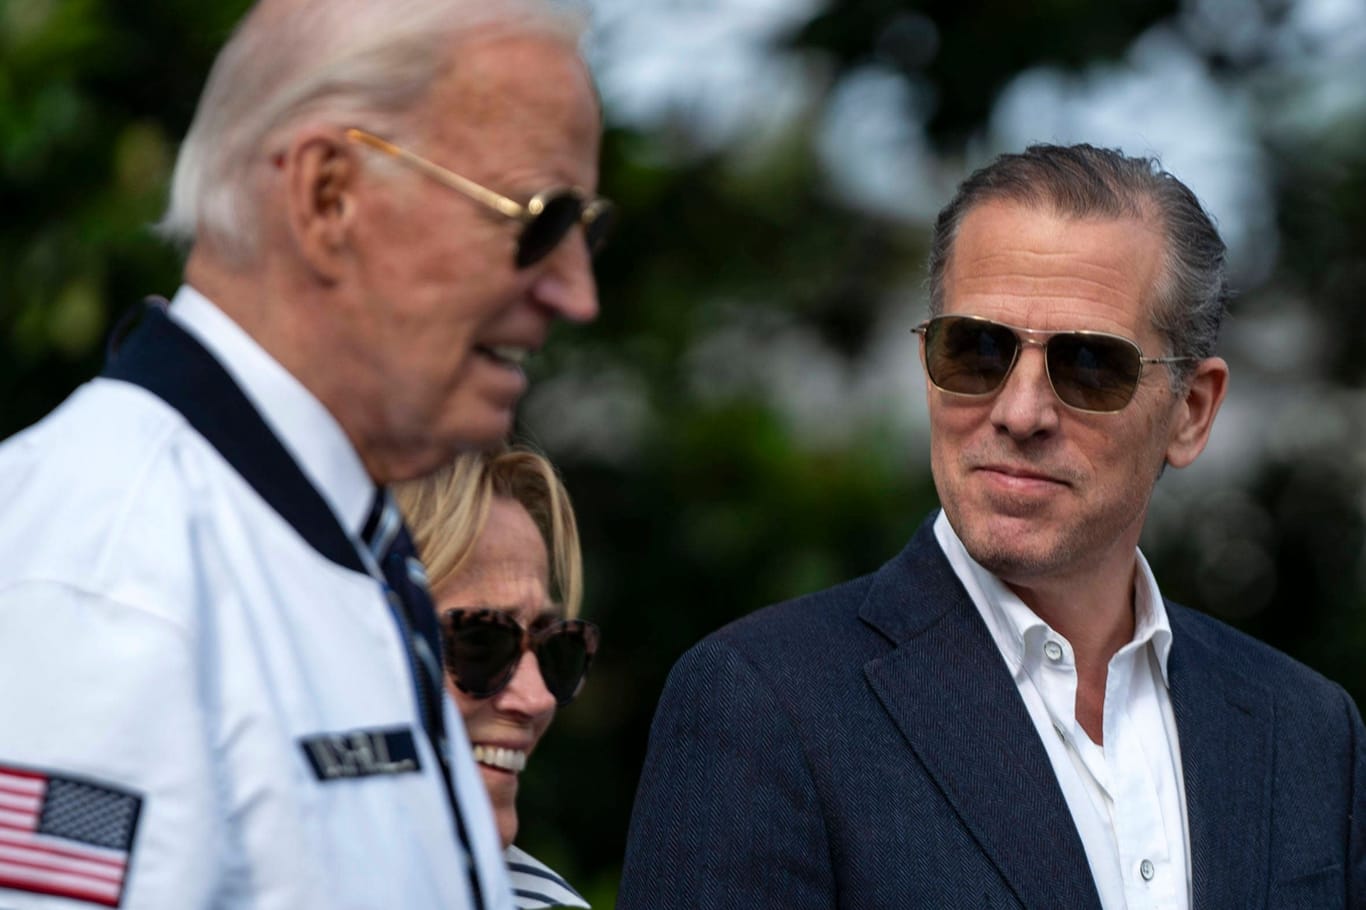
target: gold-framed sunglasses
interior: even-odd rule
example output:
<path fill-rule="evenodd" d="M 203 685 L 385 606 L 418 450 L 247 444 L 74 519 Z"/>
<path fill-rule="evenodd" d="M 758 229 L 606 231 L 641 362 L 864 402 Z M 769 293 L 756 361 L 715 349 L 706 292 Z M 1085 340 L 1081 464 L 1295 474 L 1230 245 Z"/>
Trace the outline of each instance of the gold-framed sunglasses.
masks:
<path fill-rule="evenodd" d="M 1046 372 L 1055 396 L 1066 406 L 1088 413 L 1115 413 L 1125 408 L 1134 396 L 1146 364 L 1170 364 L 1198 359 L 1191 357 L 1145 357 L 1136 342 L 1114 334 L 1092 331 L 1054 331 L 1026 329 L 971 315 L 938 315 L 911 330 L 924 339 L 926 371 L 932 384 L 941 391 L 959 396 L 982 397 L 994 394 L 1003 386 L 1024 346 L 1038 346 L 1044 350 Z"/>
<path fill-rule="evenodd" d="M 346 129 L 346 138 L 389 155 L 414 168 L 428 177 L 507 218 L 521 222 L 521 228 L 514 263 L 519 269 L 531 266 L 551 253 L 574 227 L 581 224 L 590 253 L 595 253 L 602 247 L 613 221 L 614 206 L 603 197 L 590 197 L 578 187 L 552 187 L 537 193 L 524 205 L 373 134 L 355 127 Z"/>

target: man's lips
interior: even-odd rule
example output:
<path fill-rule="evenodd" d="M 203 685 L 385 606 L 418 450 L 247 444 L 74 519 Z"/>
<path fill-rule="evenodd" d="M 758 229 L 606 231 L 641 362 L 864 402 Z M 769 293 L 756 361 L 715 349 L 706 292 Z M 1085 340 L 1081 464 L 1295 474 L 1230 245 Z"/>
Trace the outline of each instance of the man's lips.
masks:
<path fill-rule="evenodd" d="M 1006 464 L 991 463 L 974 467 L 973 471 L 985 474 L 994 482 L 1013 489 L 1039 489 L 1051 486 L 1071 486 L 1070 481 L 1057 474 L 1047 473 L 1031 467 Z"/>
<path fill-rule="evenodd" d="M 534 347 L 527 345 L 503 344 L 490 344 L 488 345 L 476 345 L 474 349 L 484 356 L 510 368 L 520 369 L 524 362 L 533 353 Z"/>

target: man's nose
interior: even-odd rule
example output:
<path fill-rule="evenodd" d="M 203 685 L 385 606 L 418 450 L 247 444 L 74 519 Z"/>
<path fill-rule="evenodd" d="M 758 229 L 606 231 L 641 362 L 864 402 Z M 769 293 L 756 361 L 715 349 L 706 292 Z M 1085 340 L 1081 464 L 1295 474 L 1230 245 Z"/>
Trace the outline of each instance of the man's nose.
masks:
<path fill-rule="evenodd" d="M 576 226 L 547 257 L 546 261 L 540 265 L 540 273 L 532 286 L 531 293 L 536 301 L 560 318 L 577 323 L 585 323 L 595 319 L 599 310 L 596 283 L 592 268 L 592 259 L 581 227 Z"/>
<path fill-rule="evenodd" d="M 1021 349 L 1010 372 L 1005 379 L 992 404 L 991 421 L 1017 439 L 1023 439 L 1052 431 L 1058 425 L 1060 403 L 1054 392 L 1048 375 L 1044 348 L 1037 344 L 1026 344 Z"/>

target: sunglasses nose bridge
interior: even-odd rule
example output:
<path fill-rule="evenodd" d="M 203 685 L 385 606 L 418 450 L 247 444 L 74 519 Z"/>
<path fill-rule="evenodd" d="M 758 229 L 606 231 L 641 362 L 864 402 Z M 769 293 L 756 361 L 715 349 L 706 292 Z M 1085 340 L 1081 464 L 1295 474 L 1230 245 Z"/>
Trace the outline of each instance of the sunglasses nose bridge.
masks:
<path fill-rule="evenodd" d="M 1055 391 L 1049 355 L 1049 344 L 1052 339 L 1052 334 L 1046 334 L 1042 337 L 1036 337 L 1035 333 L 1024 330 L 1015 329 L 1016 346 L 1009 369 L 1002 381 L 1003 387 L 1010 382 L 1012 376 L 1020 366 L 1028 348 L 1037 348 L 1042 361 L 1042 370 L 1047 379 L 1051 391 Z"/>
<path fill-rule="evenodd" d="M 1047 356 L 1051 335 L 1039 336 L 1014 329 L 1016 344 L 1012 352 L 1011 361 L 996 390 L 991 406 L 991 421 L 1012 435 L 1022 438 L 1033 435 L 1051 426 L 1057 420 L 1057 409 L 1060 405 Z M 1028 352 L 1028 348 L 1039 348 L 1037 359 Z"/>

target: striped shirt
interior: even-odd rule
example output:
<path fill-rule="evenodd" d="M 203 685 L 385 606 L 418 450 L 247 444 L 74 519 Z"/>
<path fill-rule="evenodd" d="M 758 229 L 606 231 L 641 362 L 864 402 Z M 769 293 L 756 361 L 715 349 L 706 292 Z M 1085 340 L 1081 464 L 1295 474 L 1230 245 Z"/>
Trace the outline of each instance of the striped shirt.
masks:
<path fill-rule="evenodd" d="M 508 874 L 512 887 L 515 905 L 520 910 L 536 910 L 553 907 L 589 908 L 589 904 L 559 875 L 548 867 L 515 846 L 509 846 L 505 852 Z"/>

